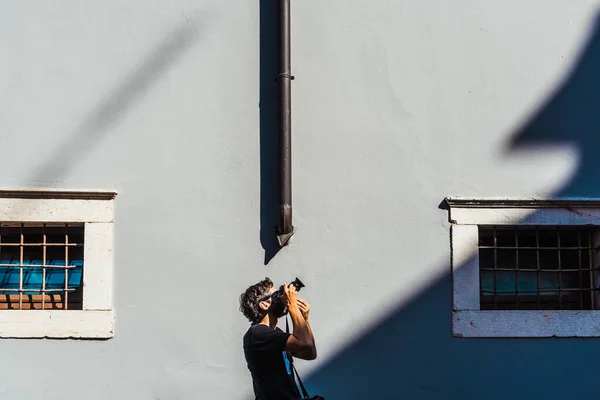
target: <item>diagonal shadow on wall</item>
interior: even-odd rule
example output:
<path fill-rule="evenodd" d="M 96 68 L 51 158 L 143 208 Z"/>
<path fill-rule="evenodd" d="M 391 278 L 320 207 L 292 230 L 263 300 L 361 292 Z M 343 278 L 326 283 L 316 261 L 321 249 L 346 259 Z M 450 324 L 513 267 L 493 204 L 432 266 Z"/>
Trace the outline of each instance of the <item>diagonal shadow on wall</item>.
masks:
<path fill-rule="evenodd" d="M 126 78 L 102 101 L 85 116 L 82 121 L 54 151 L 42 162 L 29 181 L 42 185 L 50 185 L 64 177 L 68 170 L 87 155 L 99 141 L 107 137 L 113 129 L 159 79 L 173 63 L 177 61 L 194 44 L 199 32 L 192 20 L 187 20 L 185 24 L 167 35 L 165 39 L 148 55 L 130 75 Z"/>
<path fill-rule="evenodd" d="M 600 339 L 477 339 L 453 338 L 451 330 L 452 285 L 449 264 L 446 275 L 427 288 L 409 304 L 398 308 L 380 323 L 345 348 L 306 379 L 311 392 L 321 394 L 328 399 L 508 399 L 575 399 L 598 396 L 596 364 L 600 356 Z M 600 33 L 597 23 L 588 43 L 572 71 L 551 98 L 521 130 L 515 133 L 509 149 L 536 147 L 563 142 L 576 146 L 580 150 L 581 164 L 576 174 L 566 186 L 555 194 L 561 197 L 600 197 L 599 164 L 595 155 L 600 138 Z"/>

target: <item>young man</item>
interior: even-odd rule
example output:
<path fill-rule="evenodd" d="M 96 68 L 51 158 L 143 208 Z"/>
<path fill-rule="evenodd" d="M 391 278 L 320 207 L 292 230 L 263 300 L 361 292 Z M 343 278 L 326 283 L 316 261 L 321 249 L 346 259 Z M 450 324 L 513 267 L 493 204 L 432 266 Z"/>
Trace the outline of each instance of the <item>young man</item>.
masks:
<path fill-rule="evenodd" d="M 256 400 L 296 400 L 301 398 L 294 377 L 290 362 L 292 356 L 308 360 L 314 360 L 317 356 L 314 338 L 308 319 L 310 308 L 309 304 L 299 298 L 295 285 L 283 284 L 283 294 L 279 296 L 271 296 L 276 290 L 268 277 L 264 280 L 248 288 L 240 297 L 240 310 L 252 323 L 243 339 L 244 352 L 248 367 L 251 372 Z M 278 319 L 287 313 L 291 316 L 293 327 L 292 334 L 284 332 L 277 327 Z"/>

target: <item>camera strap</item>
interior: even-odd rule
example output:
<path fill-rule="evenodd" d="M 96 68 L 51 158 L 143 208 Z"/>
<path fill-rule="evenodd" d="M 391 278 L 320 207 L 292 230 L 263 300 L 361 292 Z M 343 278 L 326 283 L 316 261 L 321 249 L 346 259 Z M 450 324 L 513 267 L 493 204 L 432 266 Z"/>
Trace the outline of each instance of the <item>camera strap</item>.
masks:
<path fill-rule="evenodd" d="M 294 372 L 302 392 L 303 399 L 309 399 L 310 397 L 305 387 L 302 382 L 302 381 L 294 365 L 293 358 L 294 357 L 288 357 L 290 358 L 290 362 L 292 369 Z M 289 333 L 289 326 L 288 317 L 286 314 L 286 333 Z"/>

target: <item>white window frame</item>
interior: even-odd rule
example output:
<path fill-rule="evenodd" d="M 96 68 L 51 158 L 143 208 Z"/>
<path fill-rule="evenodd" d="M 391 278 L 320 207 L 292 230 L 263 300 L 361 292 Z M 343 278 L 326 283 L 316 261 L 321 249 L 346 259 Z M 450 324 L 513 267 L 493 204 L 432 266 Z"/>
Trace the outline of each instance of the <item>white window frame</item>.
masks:
<path fill-rule="evenodd" d="M 0 189 L 0 222 L 73 223 L 84 223 L 83 305 L 82 310 L 0 310 L 0 338 L 75 338 L 106 339 L 114 336 L 114 320 L 112 299 L 114 223 L 114 198 L 118 194 L 114 191 L 98 190 L 21 189 Z"/>
<path fill-rule="evenodd" d="M 478 245 L 479 225 L 508 225 L 513 226 L 536 225 L 570 225 L 574 226 L 587 225 L 600 226 L 600 199 L 524 199 L 490 198 L 482 199 L 459 197 L 450 197 L 445 199 L 448 206 L 451 226 L 451 253 L 453 288 L 452 328 L 454 337 L 600 337 L 600 310 L 553 310 L 549 311 L 527 310 L 480 310 L 479 253 Z M 598 252 L 593 255 L 594 266 L 599 265 L 600 259 Z M 600 238 L 594 237 L 594 246 L 598 245 Z"/>

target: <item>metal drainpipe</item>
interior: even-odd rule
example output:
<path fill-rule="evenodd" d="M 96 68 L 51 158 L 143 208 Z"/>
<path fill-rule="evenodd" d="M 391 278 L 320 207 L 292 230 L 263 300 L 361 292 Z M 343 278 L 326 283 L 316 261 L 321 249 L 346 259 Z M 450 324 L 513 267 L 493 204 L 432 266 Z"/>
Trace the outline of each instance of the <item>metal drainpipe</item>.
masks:
<path fill-rule="evenodd" d="M 280 131 L 279 135 L 280 163 L 280 174 L 279 178 L 280 188 L 279 216 L 278 221 L 278 241 L 280 246 L 286 246 L 294 233 L 294 228 L 292 225 L 292 194 L 291 151 L 291 82 L 294 78 L 291 74 L 291 36 L 290 29 L 291 23 L 290 0 L 280 0 L 280 24 L 279 28 L 280 44 L 280 72 L 277 77 L 279 92 L 279 113 Z"/>

